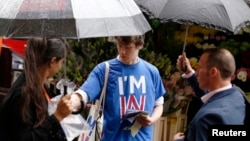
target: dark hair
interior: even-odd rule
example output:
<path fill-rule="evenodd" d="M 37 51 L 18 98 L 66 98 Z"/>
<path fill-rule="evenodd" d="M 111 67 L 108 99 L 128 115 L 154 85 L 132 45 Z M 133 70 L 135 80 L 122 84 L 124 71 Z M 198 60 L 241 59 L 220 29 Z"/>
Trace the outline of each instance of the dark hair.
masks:
<path fill-rule="evenodd" d="M 134 42 L 136 46 L 140 46 L 144 44 L 144 35 L 139 35 L 137 36 L 116 36 L 114 37 L 116 41 L 117 41 L 124 45 L 129 45 L 129 44 Z"/>
<path fill-rule="evenodd" d="M 69 46 L 66 40 L 65 39 L 57 38 L 45 39 L 47 38 L 32 38 L 27 41 L 27 45 L 25 49 L 24 64 L 24 68 L 25 80 L 26 80 L 22 90 L 21 109 L 22 121 L 27 122 L 29 118 L 28 109 L 29 111 L 29 105 L 32 103 L 35 108 L 37 121 L 34 126 L 35 127 L 41 125 L 44 121 L 48 113 L 48 105 L 45 98 L 44 97 L 44 92 L 42 87 L 41 86 L 40 82 L 39 69 L 50 62 L 53 57 L 56 57 L 57 62 L 58 61 L 65 57 L 68 54 L 69 50 Z"/>
<path fill-rule="evenodd" d="M 224 79 L 231 78 L 231 77 L 235 71 L 236 67 L 234 56 L 227 50 L 223 48 L 213 48 L 209 49 L 206 49 L 204 53 L 207 53 L 208 55 L 207 62 L 207 68 L 209 69 L 213 67 L 216 67 L 220 72 L 222 79 Z"/>

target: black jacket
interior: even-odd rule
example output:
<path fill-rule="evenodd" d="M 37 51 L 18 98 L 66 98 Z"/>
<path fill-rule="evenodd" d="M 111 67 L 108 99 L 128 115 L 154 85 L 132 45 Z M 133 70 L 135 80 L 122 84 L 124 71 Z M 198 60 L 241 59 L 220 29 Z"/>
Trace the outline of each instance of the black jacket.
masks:
<path fill-rule="evenodd" d="M 25 81 L 25 76 L 23 73 L 15 82 L 10 90 L 4 99 L 0 109 L 0 141 L 66 141 L 66 137 L 64 132 L 61 126 L 59 121 L 52 115 L 47 117 L 43 124 L 39 127 L 37 128 L 33 128 L 34 125 L 37 119 L 36 118 L 36 111 L 32 102 L 30 104 L 29 113 L 30 117 L 29 122 L 28 124 L 23 123 L 21 119 L 20 112 L 21 92 L 21 87 L 24 85 Z M 49 95 L 52 96 L 48 89 L 47 90 Z"/>

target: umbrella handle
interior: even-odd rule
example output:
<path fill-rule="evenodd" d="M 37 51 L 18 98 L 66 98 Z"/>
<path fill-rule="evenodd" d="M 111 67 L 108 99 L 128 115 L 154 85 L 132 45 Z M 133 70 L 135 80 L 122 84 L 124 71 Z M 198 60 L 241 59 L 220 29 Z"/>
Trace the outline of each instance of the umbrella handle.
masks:
<path fill-rule="evenodd" d="M 182 72 L 186 72 L 187 70 L 187 68 L 186 61 L 184 61 L 182 62 L 182 66 L 181 70 Z M 183 54 L 182 54 L 184 59 L 186 59 L 185 55 L 184 57 L 184 51 Z"/>
<path fill-rule="evenodd" d="M 81 113 L 83 111 L 84 105 L 83 101 L 81 101 L 81 103 L 80 107 L 78 111 L 73 111 L 72 114 L 75 114 L 73 115 Z M 63 85 L 64 90 L 63 94 L 66 95 L 67 93 L 67 85 Z"/>
<path fill-rule="evenodd" d="M 63 85 L 64 90 L 63 94 L 66 95 L 67 93 L 67 85 Z"/>
<path fill-rule="evenodd" d="M 186 42 L 188 34 L 189 25 L 186 25 L 186 28 L 184 42 L 183 46 L 182 55 L 185 51 L 186 45 Z M 182 67 L 181 71 L 186 72 L 187 71 L 187 67 L 184 60 L 183 65 L 183 69 Z"/>
<path fill-rule="evenodd" d="M 188 35 L 188 31 L 189 25 L 186 25 L 185 37 L 184 40 L 183 49 L 182 53 L 185 52 L 186 44 L 187 37 Z"/>

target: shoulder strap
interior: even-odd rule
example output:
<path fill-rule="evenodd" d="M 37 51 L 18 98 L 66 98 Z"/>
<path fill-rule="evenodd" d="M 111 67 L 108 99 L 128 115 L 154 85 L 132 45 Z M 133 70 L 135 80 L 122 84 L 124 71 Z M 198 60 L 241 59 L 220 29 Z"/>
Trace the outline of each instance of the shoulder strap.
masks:
<path fill-rule="evenodd" d="M 105 101 L 106 90 L 108 78 L 109 70 L 110 66 L 109 68 L 109 64 L 106 60 L 105 64 L 106 68 L 105 66 L 105 76 L 104 83 L 101 94 L 100 99 L 99 97 L 100 103 L 102 103 L 102 108 L 104 108 L 104 102 L 105 104 L 104 100 Z M 101 104 L 99 105 L 101 106 Z M 100 110 L 100 107 L 99 108 Z"/>

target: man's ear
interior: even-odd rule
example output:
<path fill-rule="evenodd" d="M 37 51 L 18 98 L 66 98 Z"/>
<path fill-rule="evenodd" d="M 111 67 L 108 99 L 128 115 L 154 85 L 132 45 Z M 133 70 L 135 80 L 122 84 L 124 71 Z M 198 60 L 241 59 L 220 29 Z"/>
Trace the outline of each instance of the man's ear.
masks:
<path fill-rule="evenodd" d="M 216 67 L 212 67 L 209 71 L 210 76 L 215 77 L 217 75 L 218 75 L 219 72 L 217 68 Z"/>
<path fill-rule="evenodd" d="M 143 45 L 140 45 L 137 47 L 139 50 L 143 48 Z"/>

